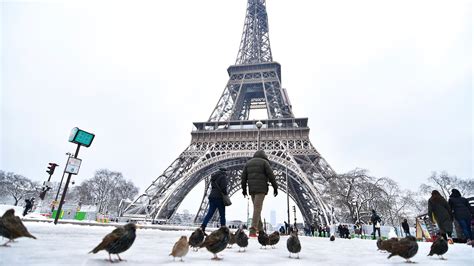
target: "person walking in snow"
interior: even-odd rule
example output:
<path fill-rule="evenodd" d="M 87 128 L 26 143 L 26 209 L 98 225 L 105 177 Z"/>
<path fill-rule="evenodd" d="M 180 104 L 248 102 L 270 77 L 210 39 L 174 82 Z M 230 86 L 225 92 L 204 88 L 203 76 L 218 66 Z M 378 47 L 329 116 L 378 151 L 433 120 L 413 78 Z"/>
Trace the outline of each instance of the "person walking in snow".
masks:
<path fill-rule="evenodd" d="M 25 199 L 25 208 L 24 206 L 23 216 L 24 216 L 32 209 L 34 202 L 34 198 L 30 198 L 32 199 Z"/>
<path fill-rule="evenodd" d="M 439 229 L 440 229 L 440 233 L 444 239 L 451 243 L 453 242 L 451 238 L 453 229 L 453 218 L 451 209 L 447 201 L 441 195 L 437 190 L 433 190 L 432 195 L 428 201 L 428 214 L 429 218 L 432 222 L 437 224 Z"/>
<path fill-rule="evenodd" d="M 227 169 L 223 168 L 219 168 L 219 170 L 211 175 L 211 191 L 208 197 L 209 201 L 209 209 L 201 225 L 202 230 L 204 232 L 208 223 L 214 214 L 217 208 L 219 212 L 220 222 L 221 227 L 226 225 L 225 211 L 225 207 L 222 194 L 227 195 L 227 175 L 226 173 Z"/>
<path fill-rule="evenodd" d="M 470 205 L 467 199 L 461 196 L 461 193 L 456 189 L 452 189 L 451 194 L 449 200 L 449 205 L 452 210 L 454 217 L 461 227 L 462 229 L 468 245 L 472 244 L 473 237 L 471 229 L 471 220 Z"/>
<path fill-rule="evenodd" d="M 378 215 L 374 209 L 372 209 L 372 212 L 371 221 L 373 225 L 373 232 L 372 234 L 374 239 L 376 238 L 375 233 L 377 230 L 378 232 L 378 236 L 380 239 L 381 235 L 380 229 L 381 225 L 381 219 L 379 215 Z"/>
<path fill-rule="evenodd" d="M 407 236 L 411 236 L 410 231 L 410 229 L 408 224 L 407 219 L 403 219 L 405 220 L 401 223 L 403 224 L 401 224 L 405 234 L 405 238 Z"/>
<path fill-rule="evenodd" d="M 276 182 L 274 174 L 264 150 L 258 150 L 250 160 L 245 164 L 241 177 L 241 182 L 242 192 L 245 198 L 247 195 L 247 183 L 248 185 L 248 193 L 250 194 L 253 204 L 252 226 L 250 227 L 249 234 L 250 237 L 256 237 L 257 230 L 259 232 L 263 230 L 263 225 L 261 219 L 261 213 L 264 199 L 268 191 L 268 183 L 272 184 L 274 197 L 276 197 L 278 193 L 278 186 Z"/>

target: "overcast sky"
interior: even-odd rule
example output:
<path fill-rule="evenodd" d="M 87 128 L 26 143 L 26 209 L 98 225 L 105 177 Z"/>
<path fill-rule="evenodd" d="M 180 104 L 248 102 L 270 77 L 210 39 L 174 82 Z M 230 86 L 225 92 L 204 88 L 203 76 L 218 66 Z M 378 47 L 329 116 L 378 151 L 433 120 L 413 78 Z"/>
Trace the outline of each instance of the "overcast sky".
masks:
<path fill-rule="evenodd" d="M 56 162 L 64 167 L 67 152 L 75 151 L 75 145 L 67 141 L 70 130 L 75 126 L 97 134 L 91 148 L 82 148 L 79 155 L 83 162 L 76 183 L 91 177 L 96 169 L 103 168 L 122 172 L 126 178 L 134 181 L 143 191 L 190 143 L 193 121 L 207 121 L 228 79 L 226 68 L 235 62 L 243 27 L 246 5 L 246 0 L 182 0 L 178 1 L 136 1 L 122 2 L 82 1 L 62 3 L 58 1 L 38 2 L 1 2 L 0 170 L 16 172 L 38 181 L 45 181 L 47 162 Z M 267 5 L 273 59 L 282 65 L 282 85 L 287 89 L 296 117 L 309 117 L 310 135 L 313 144 L 336 172 L 342 173 L 358 167 L 367 169 L 376 177 L 388 176 L 399 182 L 402 187 L 415 190 L 432 172 L 445 170 L 461 178 L 473 178 L 472 9 L 472 1 L 358 1 L 268 0 Z M 193 191 L 191 199 L 201 198 L 201 192 Z M 59 181 L 60 170 L 52 178 Z"/>

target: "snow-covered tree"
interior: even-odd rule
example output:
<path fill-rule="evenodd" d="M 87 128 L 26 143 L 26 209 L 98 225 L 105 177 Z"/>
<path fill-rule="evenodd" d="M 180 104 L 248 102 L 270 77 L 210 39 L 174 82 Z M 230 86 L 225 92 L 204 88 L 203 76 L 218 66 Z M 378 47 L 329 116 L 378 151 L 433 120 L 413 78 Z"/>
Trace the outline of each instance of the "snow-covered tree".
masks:
<path fill-rule="evenodd" d="M 448 173 L 444 171 L 440 173 L 434 171 L 431 176 L 427 179 L 429 183 L 420 185 L 420 192 L 426 195 L 430 195 L 432 190 L 438 190 L 442 196 L 448 199 L 452 189 L 454 188 L 459 190 L 462 195 L 467 197 L 470 196 L 474 196 L 474 179 L 463 179 L 453 175 L 449 175 Z"/>
<path fill-rule="evenodd" d="M 98 211 L 103 213 L 107 212 L 112 213 L 117 213 L 119 204 L 122 199 L 133 199 L 138 193 L 138 189 L 131 180 L 126 180 L 120 172 L 116 172 L 105 169 L 101 169 L 96 171 L 92 178 L 84 181 L 76 188 L 74 192 L 77 196 L 82 204 L 96 204 L 98 207 Z"/>
<path fill-rule="evenodd" d="M 23 176 L 10 172 L 5 172 L 0 170 L 0 191 L 2 195 L 13 198 L 13 203 L 16 207 L 22 199 L 29 198 L 35 196 L 36 192 L 36 188 L 38 184 Z"/>
<path fill-rule="evenodd" d="M 326 187 L 325 194 L 327 198 L 335 208 L 341 221 L 350 222 L 354 223 L 360 221 L 367 223 L 370 219 L 371 209 L 376 208 L 377 202 L 382 198 L 383 188 L 379 179 L 369 176 L 367 170 L 358 168 L 343 174 L 341 174 L 329 181 L 329 186 Z"/>

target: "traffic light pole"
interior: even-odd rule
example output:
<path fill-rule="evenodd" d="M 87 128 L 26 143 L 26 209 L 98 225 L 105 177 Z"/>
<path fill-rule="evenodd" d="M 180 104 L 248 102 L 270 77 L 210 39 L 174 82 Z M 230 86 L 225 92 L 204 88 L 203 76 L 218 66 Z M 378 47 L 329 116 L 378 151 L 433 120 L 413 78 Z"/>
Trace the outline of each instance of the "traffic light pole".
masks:
<path fill-rule="evenodd" d="M 54 224 L 57 224 L 57 222 L 61 214 L 62 206 L 67 192 L 68 186 L 72 175 L 73 174 L 69 173 L 65 185 L 58 208 L 57 212 L 55 217 Z M 77 158 L 80 148 L 81 144 L 77 144 L 76 152 L 75 153 L 74 158 Z"/>
<path fill-rule="evenodd" d="M 66 164 L 64 168 L 62 177 L 58 188 L 57 193 L 55 197 L 51 211 L 51 215 L 54 211 L 56 201 L 57 202 L 60 191 L 63 181 L 64 177 L 66 173 L 67 161 Z M 70 158 L 72 154 L 68 152 L 66 155 L 68 155 L 68 161 L 69 159 Z"/>

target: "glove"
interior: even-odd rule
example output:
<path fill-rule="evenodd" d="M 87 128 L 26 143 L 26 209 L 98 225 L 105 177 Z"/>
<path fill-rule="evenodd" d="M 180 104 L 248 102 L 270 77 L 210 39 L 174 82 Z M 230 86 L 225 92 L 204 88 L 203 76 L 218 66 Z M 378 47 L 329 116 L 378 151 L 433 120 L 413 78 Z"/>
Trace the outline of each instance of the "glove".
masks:
<path fill-rule="evenodd" d="M 243 190 L 242 193 L 244 197 L 247 197 L 247 191 L 245 190 Z"/>
<path fill-rule="evenodd" d="M 278 194 L 278 190 L 276 189 L 274 189 L 274 194 L 273 192 L 274 196 L 275 198 Z"/>

